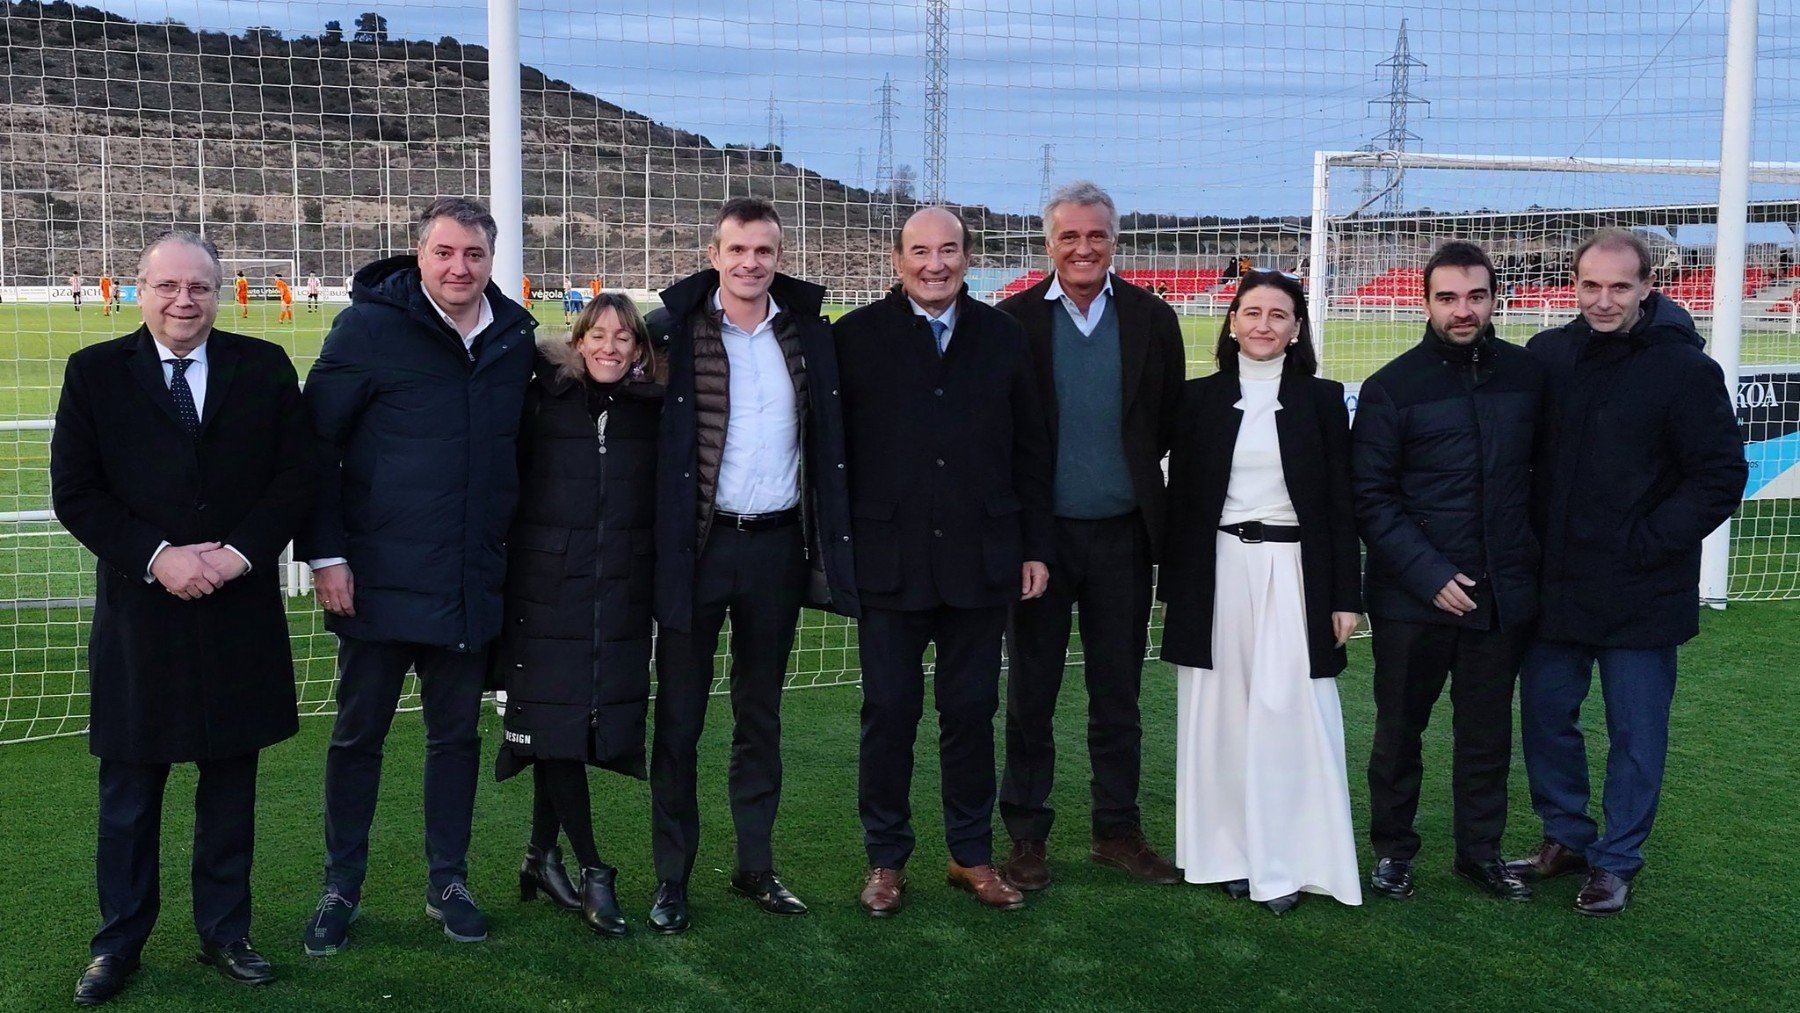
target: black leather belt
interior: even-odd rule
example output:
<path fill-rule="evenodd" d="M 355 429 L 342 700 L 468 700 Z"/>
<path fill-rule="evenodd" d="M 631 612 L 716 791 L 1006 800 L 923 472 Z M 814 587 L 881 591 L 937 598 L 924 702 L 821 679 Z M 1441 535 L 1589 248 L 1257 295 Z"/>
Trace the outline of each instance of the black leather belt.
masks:
<path fill-rule="evenodd" d="M 1299 526 L 1265 524 L 1259 520 L 1230 525 L 1221 525 L 1218 530 L 1235 536 L 1248 545 L 1266 542 L 1299 542 L 1301 530 Z"/>
<path fill-rule="evenodd" d="M 747 532 L 772 530 L 797 524 L 800 519 L 799 507 L 794 507 L 783 511 L 755 514 L 735 514 L 716 510 L 714 514 L 714 525 Z"/>

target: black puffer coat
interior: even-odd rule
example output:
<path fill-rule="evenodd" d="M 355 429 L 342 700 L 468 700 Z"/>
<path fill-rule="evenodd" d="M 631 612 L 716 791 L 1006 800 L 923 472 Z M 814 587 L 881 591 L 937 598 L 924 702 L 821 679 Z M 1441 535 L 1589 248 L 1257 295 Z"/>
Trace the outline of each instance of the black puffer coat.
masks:
<path fill-rule="evenodd" d="M 527 395 L 520 450 L 522 493 L 519 511 L 509 535 L 504 624 L 494 664 L 508 696 L 498 774 L 503 779 L 532 758 L 579 759 L 640 778 L 645 776 L 645 718 L 650 689 L 654 565 L 653 540 L 656 452 L 663 388 L 653 383 L 625 383 L 605 388 L 587 382 L 581 362 L 564 340 L 542 342 L 537 375 Z"/>
<path fill-rule="evenodd" d="M 1451 346 L 1428 329 L 1424 339 L 1362 383 L 1353 434 L 1353 481 L 1359 530 L 1368 550 L 1365 601 L 1370 614 L 1378 618 L 1480 629 L 1512 629 L 1536 615 L 1539 545 L 1529 523 L 1533 442 L 1545 385 L 1544 366 L 1523 349 L 1486 333 L 1470 346 Z M 1475 611 L 1460 617 L 1436 608 L 1432 600 L 1458 572 L 1477 580 Z"/>
<path fill-rule="evenodd" d="M 1742 497 L 1748 472 L 1741 438 L 1720 367 L 1701 352 L 1703 342 L 1686 310 L 1655 292 L 1644 303 L 1640 320 L 1625 334 L 1597 334 L 1581 318 L 1536 335 L 1527 346 L 1548 367 L 1549 385 L 1534 510 L 1544 551 L 1539 638 L 1604 647 L 1654 648 L 1682 644 L 1698 633 L 1698 586 L 1701 540 L 1733 513 Z"/>
<path fill-rule="evenodd" d="M 534 319 L 490 281 L 486 291 L 495 320 L 481 337 L 479 360 L 472 363 L 459 335 L 438 316 L 423 290 L 415 256 L 404 255 L 369 264 L 355 275 L 351 306 L 336 317 L 305 383 L 304 395 L 319 441 L 321 493 L 308 528 L 296 542 L 303 559 L 346 557 L 354 579 L 355 616 L 325 615 L 327 629 L 359 640 L 417 643 L 470 652 L 484 649 L 498 633 L 507 530 L 517 499 L 516 441 L 522 401 L 532 373 Z"/>

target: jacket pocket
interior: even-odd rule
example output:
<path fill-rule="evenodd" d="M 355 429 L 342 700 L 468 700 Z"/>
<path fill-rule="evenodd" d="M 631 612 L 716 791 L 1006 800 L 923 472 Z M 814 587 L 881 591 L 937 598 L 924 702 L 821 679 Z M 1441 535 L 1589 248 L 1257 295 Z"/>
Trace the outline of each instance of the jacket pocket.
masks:
<path fill-rule="evenodd" d="M 519 524 L 511 529 L 508 540 L 508 562 L 506 584 L 509 592 L 532 600 L 549 601 L 561 590 L 560 585 L 565 572 L 570 534 L 569 530 L 558 526 Z"/>
<path fill-rule="evenodd" d="M 857 587 L 875 592 L 891 592 L 899 588 L 901 549 L 897 527 L 894 521 L 897 505 L 894 501 L 874 500 L 858 500 L 851 503 L 853 554 Z"/>
<path fill-rule="evenodd" d="M 1022 504 L 1014 494 L 1004 493 L 991 496 L 986 501 L 982 544 L 985 573 L 990 583 L 1003 586 L 1015 585 L 1019 580 L 1023 557 L 1021 521 Z"/>

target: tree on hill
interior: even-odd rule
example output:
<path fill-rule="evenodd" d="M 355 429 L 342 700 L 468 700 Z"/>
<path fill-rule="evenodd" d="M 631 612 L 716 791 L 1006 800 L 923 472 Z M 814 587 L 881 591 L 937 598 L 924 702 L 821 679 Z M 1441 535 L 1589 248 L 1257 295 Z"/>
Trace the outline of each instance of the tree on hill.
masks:
<path fill-rule="evenodd" d="M 353 41 L 361 43 L 380 43 L 388 41 L 388 26 L 387 19 L 376 12 L 363 12 L 356 21 L 357 30 Z"/>
<path fill-rule="evenodd" d="M 324 33 L 321 38 L 322 45 L 337 45 L 342 44 L 344 34 L 340 20 L 331 20 L 326 23 Z"/>

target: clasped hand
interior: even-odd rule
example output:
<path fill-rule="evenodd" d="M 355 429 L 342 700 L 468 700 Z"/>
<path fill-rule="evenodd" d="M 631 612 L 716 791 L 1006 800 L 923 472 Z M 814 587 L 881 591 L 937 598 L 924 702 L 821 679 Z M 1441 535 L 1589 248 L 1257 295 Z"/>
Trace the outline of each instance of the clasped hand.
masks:
<path fill-rule="evenodd" d="M 193 600 L 207 595 L 245 572 L 246 564 L 238 554 L 217 542 L 204 542 L 179 546 L 168 546 L 158 553 L 151 566 L 151 574 L 168 592 L 184 600 Z"/>

